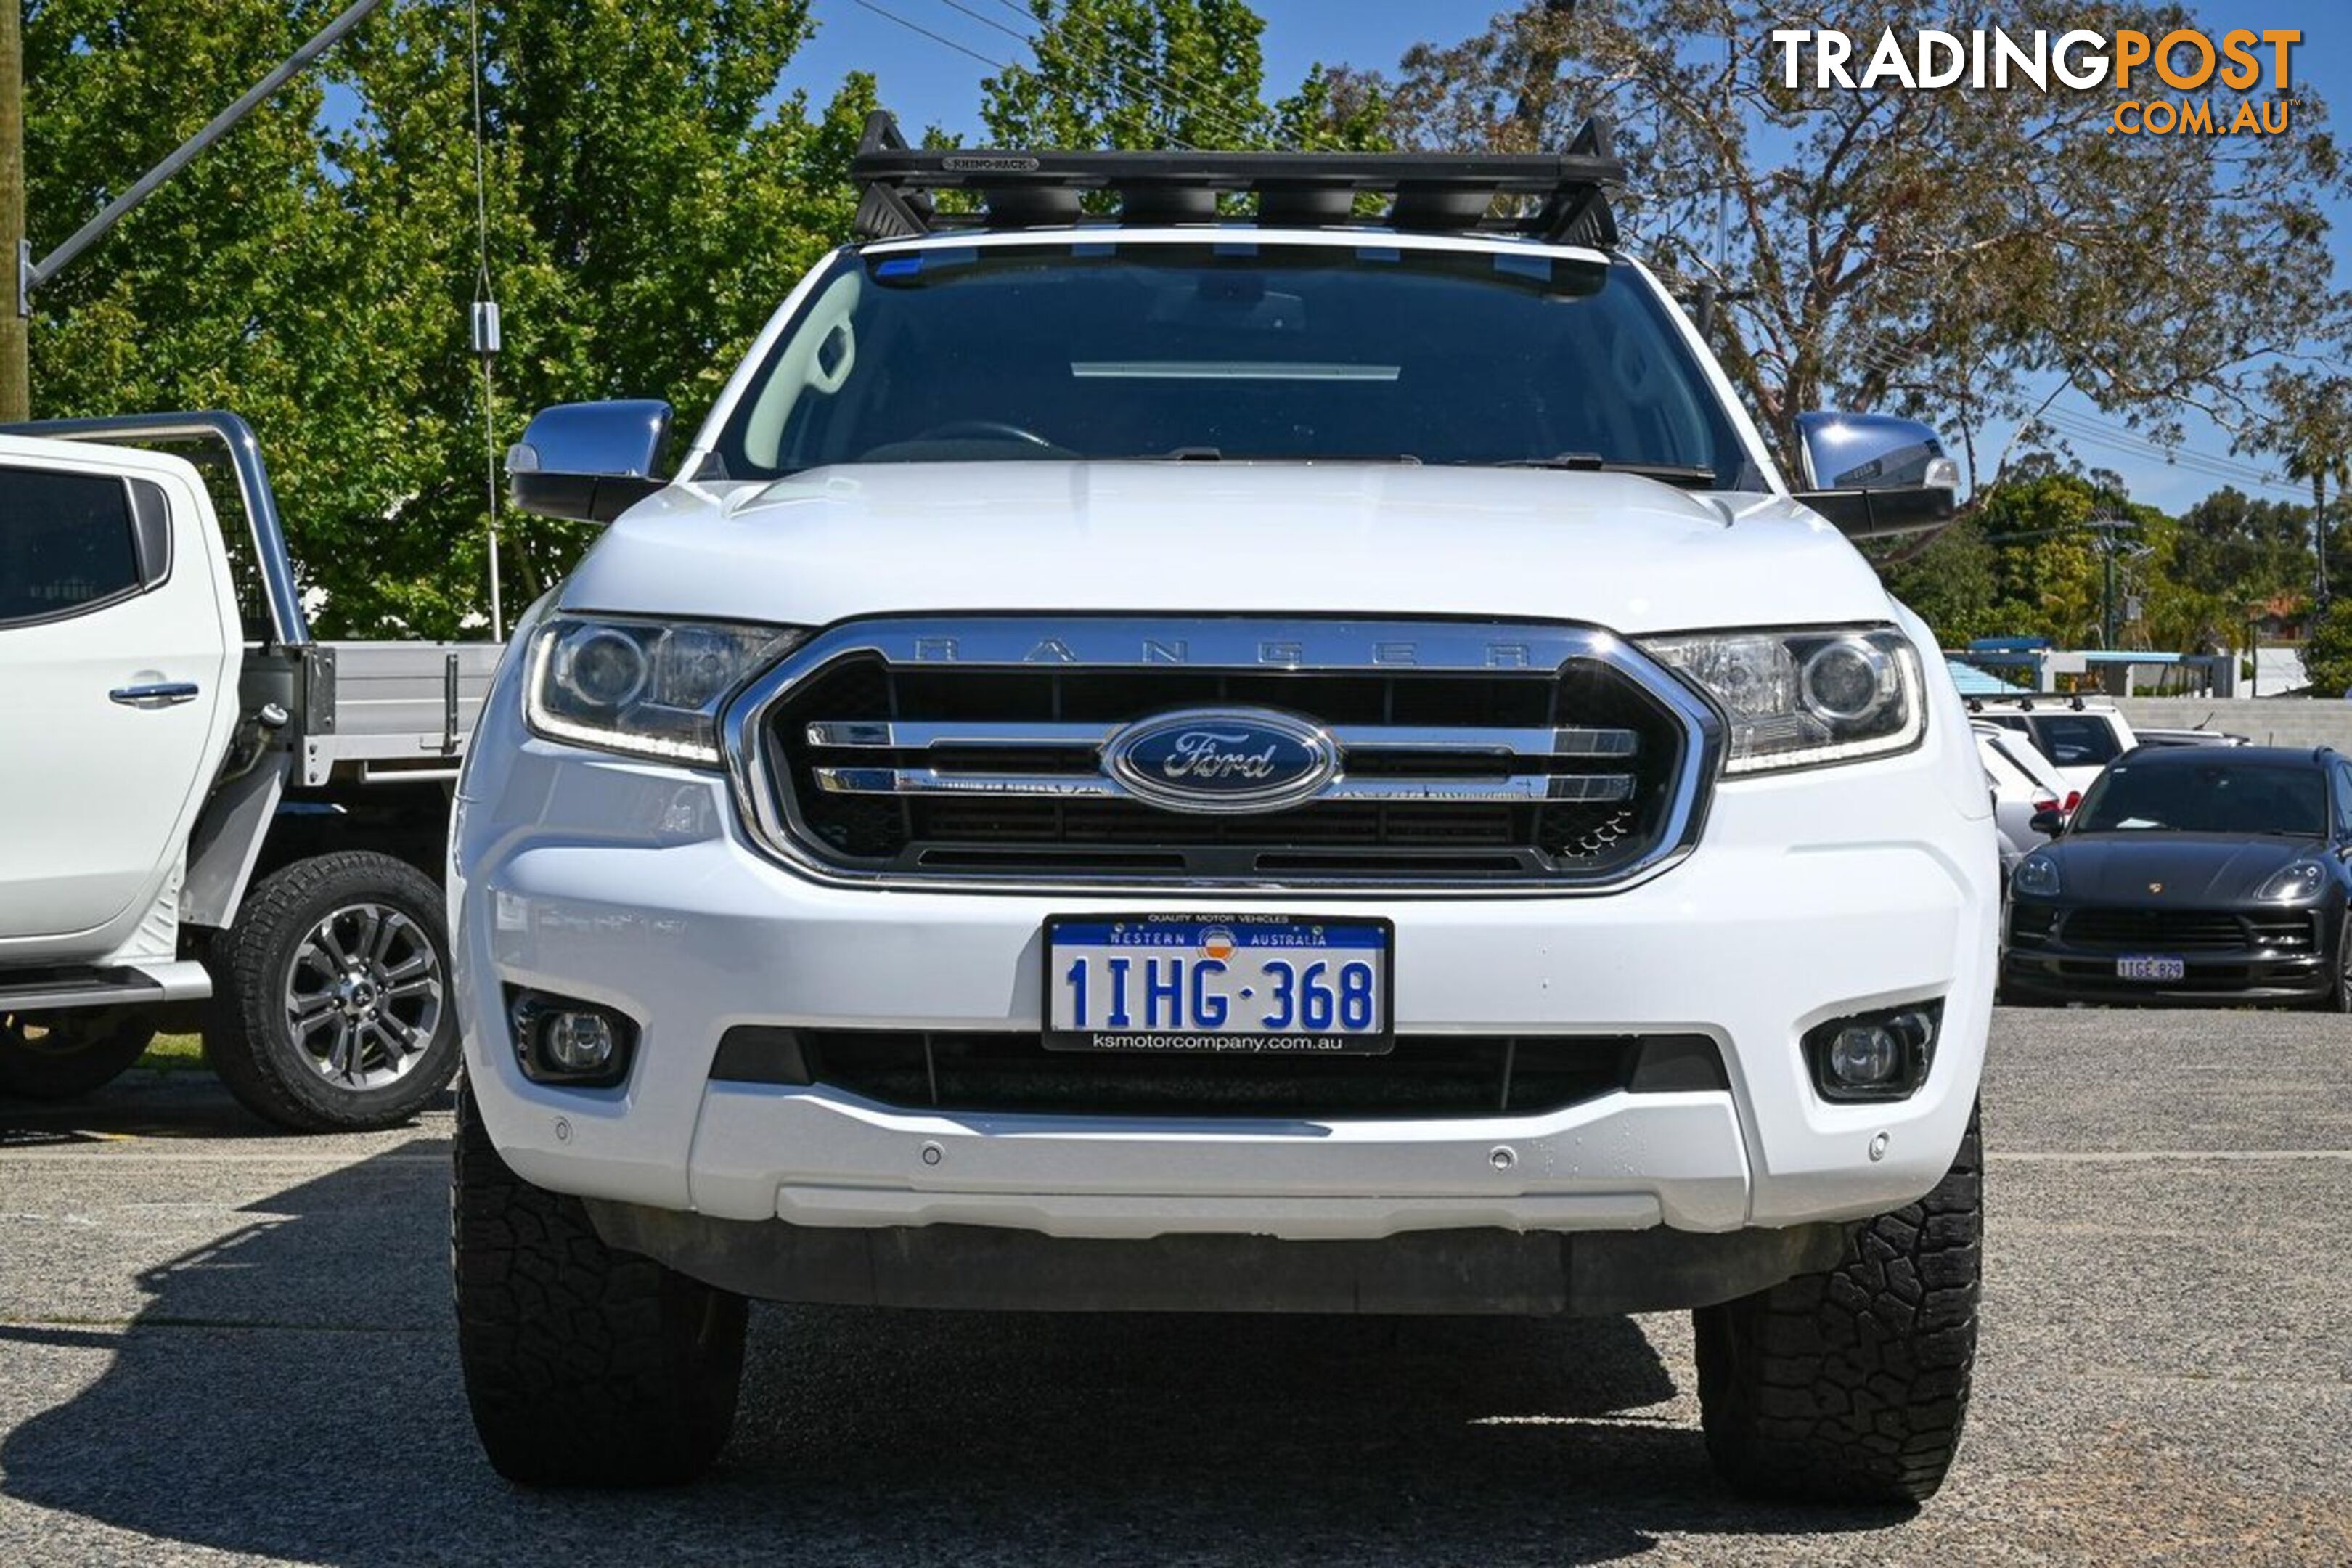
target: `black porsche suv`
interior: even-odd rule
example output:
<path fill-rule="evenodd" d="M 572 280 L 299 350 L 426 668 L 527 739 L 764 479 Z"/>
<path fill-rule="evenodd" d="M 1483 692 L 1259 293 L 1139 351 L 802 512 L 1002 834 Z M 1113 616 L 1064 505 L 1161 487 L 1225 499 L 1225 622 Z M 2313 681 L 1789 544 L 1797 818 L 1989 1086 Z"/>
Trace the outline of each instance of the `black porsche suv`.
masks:
<path fill-rule="evenodd" d="M 2061 836 L 2021 859 L 2013 875 L 2002 969 L 2002 998 L 2011 1002 L 2280 1003 L 2352 1012 L 2352 763 L 2331 749 L 2142 748 L 2116 760 L 2094 784 Z M 2056 832 L 2055 813 L 2035 826 Z"/>

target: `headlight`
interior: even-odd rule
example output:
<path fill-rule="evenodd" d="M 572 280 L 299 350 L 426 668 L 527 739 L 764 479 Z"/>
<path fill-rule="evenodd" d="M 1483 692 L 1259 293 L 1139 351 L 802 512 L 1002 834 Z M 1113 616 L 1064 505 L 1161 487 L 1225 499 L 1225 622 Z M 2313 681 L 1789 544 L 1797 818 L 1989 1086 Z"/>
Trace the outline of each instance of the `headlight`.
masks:
<path fill-rule="evenodd" d="M 1640 646 L 1712 697 L 1731 721 L 1726 773 L 1745 773 L 1847 762 L 1906 750 L 1917 742 L 1925 724 L 1918 657 L 1906 637 L 1890 628 L 1850 628 L 1676 636 L 1645 640 Z"/>
<path fill-rule="evenodd" d="M 2014 890 L 2022 895 L 2046 898 L 2057 896 L 2061 890 L 2061 878 L 2055 858 L 2042 852 L 2027 856 L 2020 864 L 2014 875 Z"/>
<path fill-rule="evenodd" d="M 2256 898 L 2261 901 L 2295 902 L 2308 900 L 2317 895 L 2327 880 L 2327 871 L 2322 864 L 2311 861 L 2300 861 L 2284 868 L 2268 878 L 2257 892 Z"/>
<path fill-rule="evenodd" d="M 654 759 L 711 766 L 719 763 L 719 712 L 726 699 L 749 678 L 808 635 L 803 630 L 758 626 L 659 622 L 555 615 L 534 632 L 527 680 L 527 719 L 532 731 L 549 738 Z"/>

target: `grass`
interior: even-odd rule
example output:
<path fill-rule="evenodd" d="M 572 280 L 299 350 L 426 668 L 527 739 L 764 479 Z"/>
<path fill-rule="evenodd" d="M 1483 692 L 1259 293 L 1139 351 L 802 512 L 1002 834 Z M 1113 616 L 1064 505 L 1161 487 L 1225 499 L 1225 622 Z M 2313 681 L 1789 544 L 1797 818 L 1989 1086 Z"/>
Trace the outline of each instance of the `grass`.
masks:
<path fill-rule="evenodd" d="M 157 1035 L 136 1064 L 138 1068 L 165 1071 L 203 1070 L 205 1067 L 202 1056 L 200 1037 L 194 1034 Z"/>

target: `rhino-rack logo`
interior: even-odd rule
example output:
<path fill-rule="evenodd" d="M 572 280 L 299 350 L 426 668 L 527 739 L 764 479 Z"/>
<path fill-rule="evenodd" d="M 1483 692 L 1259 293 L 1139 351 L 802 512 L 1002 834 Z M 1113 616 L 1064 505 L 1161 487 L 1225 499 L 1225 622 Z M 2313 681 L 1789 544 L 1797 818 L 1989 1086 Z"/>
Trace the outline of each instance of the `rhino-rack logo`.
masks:
<path fill-rule="evenodd" d="M 1927 28 L 1906 36 L 1887 28 L 1868 47 L 1843 30 L 1779 29 L 1769 34 L 1784 88 L 1933 90 L 1964 87 L 1979 89 L 2090 90 L 2111 85 L 2119 97 L 2109 123 L 2110 134 L 2282 134 L 2290 127 L 2291 49 L 2304 39 L 2300 29 L 2234 29 L 2217 36 L 2187 27 L 2155 36 L 2137 30 L 2011 33 L 1996 28 L 1958 33 Z M 2239 95 L 2266 87 L 2272 98 L 2242 97 L 2218 105 L 2215 100 L 2126 96 L 2168 89 L 2186 95 L 2219 86 Z"/>

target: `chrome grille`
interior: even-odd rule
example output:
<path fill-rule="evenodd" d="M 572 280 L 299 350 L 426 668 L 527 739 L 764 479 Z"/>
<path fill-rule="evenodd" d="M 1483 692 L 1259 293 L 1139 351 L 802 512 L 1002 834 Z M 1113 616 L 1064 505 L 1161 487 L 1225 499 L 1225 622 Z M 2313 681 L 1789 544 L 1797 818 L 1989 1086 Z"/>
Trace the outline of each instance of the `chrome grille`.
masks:
<path fill-rule="evenodd" d="M 821 635 L 754 685 L 729 711 L 728 737 L 745 813 L 768 847 L 812 872 L 850 879 L 959 879 L 1021 887 L 1180 882 L 1580 888 L 1617 886 L 1662 866 L 1695 836 L 1717 732 L 1712 711 L 1658 668 L 1609 635 L 1561 625 L 1202 619 L 895 620 L 847 624 Z M 1104 761 L 1122 729 L 1172 710 L 1202 707 L 1273 710 L 1315 725 L 1337 748 L 1339 768 L 1310 801 L 1262 811 L 1195 815 L 1139 797 Z"/>
<path fill-rule="evenodd" d="M 1619 803 L 1633 798 L 1638 780 L 1632 771 L 1560 773 L 1543 771 L 1550 763 L 1574 759 L 1634 760 L 1640 748 L 1633 730 L 1343 725 L 1328 731 L 1356 771 L 1332 781 L 1320 798 L 1339 801 L 1406 801 Z M 1129 786 L 1094 765 L 1121 724 L 954 721 L 906 722 L 818 721 L 802 727 L 806 745 L 821 752 L 971 752 L 975 765 L 819 766 L 811 770 L 818 789 L 834 794 L 948 795 L 969 794 L 1058 799 L 1133 799 Z M 1018 753 L 1077 762 L 1056 772 L 988 761 Z"/>

